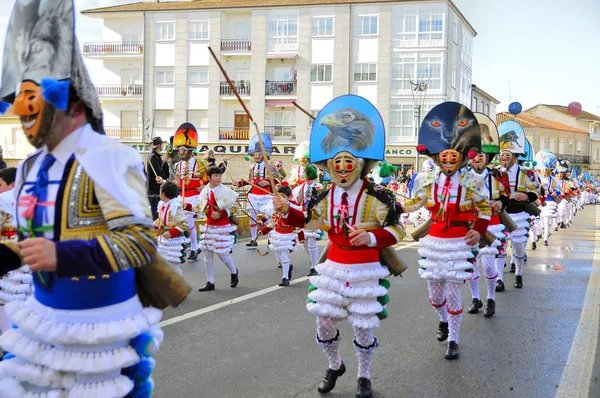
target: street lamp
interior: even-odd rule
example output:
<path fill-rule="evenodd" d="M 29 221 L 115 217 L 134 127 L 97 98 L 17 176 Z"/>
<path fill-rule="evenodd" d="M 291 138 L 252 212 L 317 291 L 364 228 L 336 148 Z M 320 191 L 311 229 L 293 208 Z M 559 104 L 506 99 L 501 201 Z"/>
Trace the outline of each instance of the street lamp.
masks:
<path fill-rule="evenodd" d="M 411 92 L 413 99 L 414 110 L 415 126 L 415 135 L 418 139 L 421 121 L 421 112 L 427 92 L 429 84 L 430 75 L 427 81 L 415 81 L 409 80 L 412 89 Z M 419 165 L 419 153 L 420 152 L 416 151 L 416 161 L 414 173 L 418 171 Z"/>

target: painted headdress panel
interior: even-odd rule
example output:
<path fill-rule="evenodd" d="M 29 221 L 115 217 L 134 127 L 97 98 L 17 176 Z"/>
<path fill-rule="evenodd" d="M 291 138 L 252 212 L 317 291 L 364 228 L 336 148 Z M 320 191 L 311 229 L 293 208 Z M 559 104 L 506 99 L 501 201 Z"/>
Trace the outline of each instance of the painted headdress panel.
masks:
<path fill-rule="evenodd" d="M 498 126 L 500 145 L 500 150 L 507 150 L 514 154 L 522 154 L 526 152 L 525 135 L 524 130 L 520 124 L 514 121 L 510 120 L 502 123 Z"/>
<path fill-rule="evenodd" d="M 483 113 L 475 112 L 474 114 L 479 124 L 481 132 L 481 148 L 483 153 L 490 154 L 495 154 L 499 153 L 499 136 L 497 127 L 494 121 L 490 117 Z"/>
<path fill-rule="evenodd" d="M 261 153 L 260 143 L 259 140 L 258 135 L 254 135 L 250 141 L 248 149 L 248 155 L 252 155 L 255 153 Z M 270 155 L 272 151 L 272 143 L 271 139 L 268 135 L 264 133 L 260 133 L 267 155 Z"/>

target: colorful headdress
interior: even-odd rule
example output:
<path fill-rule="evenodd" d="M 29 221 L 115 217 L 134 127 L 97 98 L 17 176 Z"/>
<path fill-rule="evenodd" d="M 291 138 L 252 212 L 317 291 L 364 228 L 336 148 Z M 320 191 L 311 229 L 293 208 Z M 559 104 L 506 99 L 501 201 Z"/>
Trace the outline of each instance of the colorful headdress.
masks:
<path fill-rule="evenodd" d="M 542 150 L 537 152 L 535 156 L 536 166 L 537 169 L 542 169 L 546 168 L 548 169 L 552 169 L 556 168 L 557 162 L 556 156 L 552 152 L 548 150 Z"/>
<path fill-rule="evenodd" d="M 17 94 L 14 90 L 23 82 L 29 81 L 41 88 L 41 93 L 45 102 L 60 110 L 67 110 L 70 91 L 75 93 L 85 104 L 91 113 L 88 117 L 91 127 L 97 132 L 104 134 L 101 108 L 96 91 L 85 68 L 74 32 L 75 26 L 73 0 L 17 0 L 11 16 L 4 46 L 2 77 L 0 92 L 0 112 L 6 111 L 15 100 Z"/>
<path fill-rule="evenodd" d="M 474 115 L 478 122 L 480 127 L 481 135 L 481 148 L 482 152 L 487 154 L 494 155 L 499 153 L 499 137 L 498 130 L 495 123 L 490 117 L 483 113 L 475 112 Z"/>
<path fill-rule="evenodd" d="M 316 168 L 312 165 L 309 164 L 304 167 L 304 172 L 305 178 L 309 180 L 313 180 L 317 179 L 318 175 Z"/>
<path fill-rule="evenodd" d="M 363 169 L 363 173 L 370 171 L 377 162 L 384 160 L 385 144 L 385 131 L 383 121 L 378 111 L 369 101 L 362 97 L 354 95 L 343 95 L 332 100 L 319 112 L 313 124 L 310 139 L 310 162 L 324 168 L 327 160 L 332 158 L 341 152 L 348 152 L 357 158 L 365 158 L 365 165 Z"/>
<path fill-rule="evenodd" d="M 381 165 L 379 169 L 379 177 L 383 178 L 390 177 L 393 173 L 397 173 L 399 167 L 391 165 L 386 161 L 384 160 Z"/>
<path fill-rule="evenodd" d="M 532 162 L 535 156 L 532 145 L 531 144 L 527 138 L 525 138 L 525 152 L 518 156 L 517 160 L 523 162 Z"/>
<path fill-rule="evenodd" d="M 572 168 L 572 164 L 569 160 L 565 159 L 564 162 L 566 163 L 567 167 L 567 172 L 571 172 Z"/>
<path fill-rule="evenodd" d="M 261 149 L 259 140 L 258 135 L 254 135 L 250 141 L 248 149 L 248 155 L 252 155 L 255 153 L 261 153 Z M 270 155 L 272 151 L 272 142 L 269 136 L 264 133 L 260 133 L 267 155 Z"/>
<path fill-rule="evenodd" d="M 481 151 L 481 132 L 479 124 L 473 113 L 465 106 L 456 102 L 443 102 L 430 110 L 423 120 L 419 133 L 417 151 L 422 154 L 429 155 L 438 154 L 448 149 L 453 149 L 465 155 L 467 155 L 470 150 Z"/>
<path fill-rule="evenodd" d="M 436 166 L 432 159 L 428 158 L 426 158 L 426 159 L 423 163 L 421 171 L 425 173 L 426 173 L 430 172 L 434 170 Z"/>
<path fill-rule="evenodd" d="M 297 146 L 297 147 L 294 154 L 294 160 L 298 160 L 304 158 L 310 158 L 310 143 L 309 141 L 305 141 L 301 143 Z"/>
<path fill-rule="evenodd" d="M 198 144 L 198 134 L 196 129 L 190 122 L 185 122 L 178 128 L 174 135 L 173 145 L 176 149 L 182 147 L 190 149 L 196 149 Z"/>
<path fill-rule="evenodd" d="M 514 121 L 510 120 L 502 123 L 498 126 L 500 151 L 505 150 L 518 155 L 526 152 L 525 133 L 521 125 Z"/>
<path fill-rule="evenodd" d="M 557 164 L 557 166 L 555 170 L 555 174 L 562 173 L 560 174 L 564 174 L 568 172 L 569 170 L 568 164 L 566 160 L 559 160 Z"/>

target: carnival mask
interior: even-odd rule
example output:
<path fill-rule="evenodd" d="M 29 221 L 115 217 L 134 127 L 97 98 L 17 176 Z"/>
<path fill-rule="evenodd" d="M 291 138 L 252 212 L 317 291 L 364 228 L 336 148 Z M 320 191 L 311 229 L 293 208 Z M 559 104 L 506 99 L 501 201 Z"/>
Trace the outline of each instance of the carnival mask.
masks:
<path fill-rule="evenodd" d="M 189 160 L 191 156 L 191 152 L 188 148 L 182 147 L 181 146 L 178 150 L 178 152 L 180 159 L 185 161 Z"/>
<path fill-rule="evenodd" d="M 472 167 L 477 173 L 481 173 L 484 169 L 487 163 L 487 154 L 483 153 L 478 153 L 470 162 Z"/>
<path fill-rule="evenodd" d="M 546 168 L 541 168 L 543 169 L 539 169 L 539 171 L 538 171 L 541 176 L 546 177 L 550 175 L 550 169 Z"/>
<path fill-rule="evenodd" d="M 514 165 L 516 161 L 517 157 L 518 156 L 514 154 L 507 150 L 502 150 L 499 157 L 501 165 L 507 169 L 508 169 Z"/>
<path fill-rule="evenodd" d="M 263 157 L 262 153 L 258 152 L 255 152 L 252 156 L 255 162 L 257 163 L 261 163 L 263 161 Z"/>
<path fill-rule="evenodd" d="M 452 149 L 447 149 L 438 154 L 439 164 L 442 171 L 445 175 L 449 177 L 453 175 L 457 172 L 461 165 L 463 159 L 463 155 L 459 152 Z"/>
<path fill-rule="evenodd" d="M 298 158 L 298 163 L 302 166 L 304 167 L 305 166 L 308 164 L 309 164 L 309 160 L 310 159 L 303 157 L 299 159 Z"/>
<path fill-rule="evenodd" d="M 48 136 L 54 122 L 55 108 L 49 104 L 46 103 L 43 97 L 41 86 L 31 81 L 25 81 L 20 84 L 18 92 L 13 104 L 13 113 L 20 118 L 23 130 L 28 140 L 34 147 L 39 148 L 44 144 L 45 137 Z"/>
<path fill-rule="evenodd" d="M 564 176 L 564 174 L 562 173 L 558 173 L 557 172 L 556 177 L 558 180 L 562 180 Z"/>
<path fill-rule="evenodd" d="M 327 166 L 331 175 L 333 182 L 338 186 L 345 189 L 350 187 L 360 178 L 364 164 L 364 159 L 355 157 L 348 152 L 340 152 L 332 159 L 327 160 Z"/>

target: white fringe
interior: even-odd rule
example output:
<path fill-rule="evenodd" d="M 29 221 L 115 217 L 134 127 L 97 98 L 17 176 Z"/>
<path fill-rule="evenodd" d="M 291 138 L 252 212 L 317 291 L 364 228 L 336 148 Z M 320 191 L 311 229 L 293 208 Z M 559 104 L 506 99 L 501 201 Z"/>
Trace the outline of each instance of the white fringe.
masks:
<path fill-rule="evenodd" d="M 269 248 L 274 251 L 281 252 L 291 252 L 295 251 L 296 247 L 295 243 L 298 235 L 295 233 L 279 233 L 273 229 L 269 234 L 270 243 Z"/>
<path fill-rule="evenodd" d="M 429 236 L 420 240 L 422 248 L 418 250 L 419 254 L 426 258 L 419 260 L 420 267 L 418 273 L 423 279 L 441 280 L 462 281 L 471 279 L 472 273 L 465 271 L 475 267 L 468 260 L 476 256 L 472 252 L 473 247 L 466 244 L 464 238 L 441 238 Z"/>
<path fill-rule="evenodd" d="M 0 379 L 7 377 L 11 378 L 34 385 L 54 389 L 68 389 L 75 385 L 75 376 L 71 373 L 60 372 L 38 365 L 25 361 L 19 358 L 13 358 L 0 363 Z"/>
<path fill-rule="evenodd" d="M 78 383 L 69 393 L 69 398 L 81 397 L 90 398 L 121 398 L 126 396 L 134 389 L 134 384 L 130 379 L 122 375 L 120 375 L 113 380 L 91 383 Z"/>
<path fill-rule="evenodd" d="M 246 209 L 249 212 L 255 211 L 265 216 L 270 217 L 274 211 L 273 206 L 272 199 L 272 195 L 264 195 L 248 194 L 248 201 Z"/>

